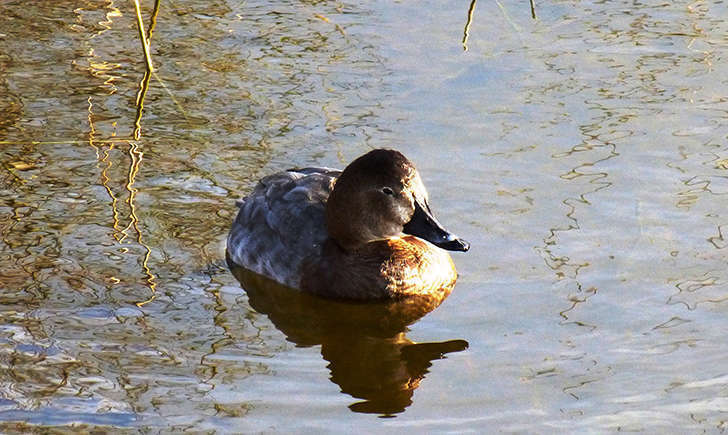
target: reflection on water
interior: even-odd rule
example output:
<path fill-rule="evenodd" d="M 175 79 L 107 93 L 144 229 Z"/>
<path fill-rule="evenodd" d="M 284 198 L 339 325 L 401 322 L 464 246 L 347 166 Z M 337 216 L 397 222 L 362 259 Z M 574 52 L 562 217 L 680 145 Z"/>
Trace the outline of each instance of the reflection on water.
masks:
<path fill-rule="evenodd" d="M 470 27 L 472 23 L 473 17 L 474 12 L 477 0 L 472 0 L 469 7 L 467 16 L 467 20 L 464 28 L 463 35 L 462 43 L 464 51 L 467 51 L 467 43 L 469 36 Z"/>
<path fill-rule="evenodd" d="M 327 360 L 332 382 L 338 384 L 342 392 L 364 401 L 349 405 L 351 411 L 389 415 L 403 412 L 412 402 L 412 396 L 427 372 L 432 360 L 442 358 L 446 353 L 462 351 L 469 346 L 465 340 L 453 340 L 436 343 L 414 343 L 406 337 L 407 327 L 436 307 L 429 304 L 423 304 L 416 300 L 363 303 L 353 303 L 324 299 L 282 286 L 264 277 L 231 265 L 231 271 L 241 283 L 247 294 L 252 308 L 267 315 L 276 327 L 285 334 L 288 340 L 300 346 L 321 346 L 321 355 Z"/>
<path fill-rule="evenodd" d="M 294 431 L 459 432 L 486 427 L 509 432 L 724 431 L 727 402 L 725 319 L 728 290 L 725 198 L 728 191 L 728 92 L 726 4 L 718 0 L 688 3 L 596 2 L 488 2 L 231 2 L 227 1 L 139 2 L 141 26 L 133 2 L 81 0 L 73 3 L 0 1 L 0 372 L 0 431 L 148 431 L 289 432 Z M 375 147 L 396 147 L 416 161 L 445 220 L 473 243 L 472 255 L 458 257 L 459 288 L 437 309 L 413 323 L 423 312 L 305 301 L 289 306 L 300 296 L 244 290 L 224 266 L 224 242 L 238 199 L 262 176 L 293 166 L 338 166 Z M 153 58 L 154 74 L 144 74 L 148 58 Z"/>
<path fill-rule="evenodd" d="M 133 140 L 117 138 L 114 131 L 113 139 L 97 143 L 93 97 L 88 96 L 88 122 L 89 126 L 88 139 L 89 143 L 94 149 L 99 163 L 97 167 L 101 168 L 101 183 L 111 199 L 111 210 L 113 222 L 113 237 L 119 245 L 123 245 L 129 235 L 129 231 L 133 229 L 136 235 L 136 242 L 146 250 L 141 261 L 141 266 L 146 279 L 146 283 L 150 290 L 149 297 L 135 303 L 140 307 L 154 300 L 156 288 L 156 277 L 149 268 L 149 260 L 152 253 L 151 247 L 144 243 L 136 208 L 135 197 L 138 191 L 134 186 L 144 154 L 140 149 L 138 143 L 141 137 L 141 130 L 144 102 L 148 89 L 153 70 L 149 46 L 159 10 L 159 1 L 155 2 L 149 29 L 145 30 L 138 0 L 135 4 L 138 30 L 146 64 L 146 69 L 140 83 L 136 98 L 136 115 L 134 121 Z M 108 175 L 113 163 L 109 158 L 109 154 L 117 142 L 128 146 L 129 166 L 124 187 L 128 194 L 126 201 L 129 211 L 128 219 L 130 223 L 122 230 L 119 218 L 118 199 L 109 184 L 111 180 Z M 105 78 L 105 84 L 111 84 L 115 78 L 113 74 L 105 65 L 100 68 L 91 61 L 88 68 L 91 75 Z M 104 17 L 108 20 L 103 22 L 104 29 L 98 35 L 108 30 L 113 23 L 112 18 L 121 16 L 120 11 L 113 7 Z M 108 94 L 114 94 L 117 89 L 111 86 Z M 118 283 L 119 279 L 115 277 L 109 277 L 113 283 Z"/>

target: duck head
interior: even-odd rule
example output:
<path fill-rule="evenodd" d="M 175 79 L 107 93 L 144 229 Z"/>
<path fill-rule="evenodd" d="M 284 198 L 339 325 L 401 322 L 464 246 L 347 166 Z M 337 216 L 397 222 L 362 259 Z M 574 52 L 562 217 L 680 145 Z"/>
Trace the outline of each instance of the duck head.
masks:
<path fill-rule="evenodd" d="M 468 251 L 469 243 L 446 230 L 435 218 L 428 204 L 428 194 L 414 165 L 404 155 L 397 151 L 384 149 L 376 149 L 358 158 L 348 165 L 337 180 L 326 206 L 326 216 L 329 235 L 345 250 L 353 250 L 362 245 L 374 240 L 400 236 L 408 234 L 421 238 L 443 249 L 455 251 Z"/>

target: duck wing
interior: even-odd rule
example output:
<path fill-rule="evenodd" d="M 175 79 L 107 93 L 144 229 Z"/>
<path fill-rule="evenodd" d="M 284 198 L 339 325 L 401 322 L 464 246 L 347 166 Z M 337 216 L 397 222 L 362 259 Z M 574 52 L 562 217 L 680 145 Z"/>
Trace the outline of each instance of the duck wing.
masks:
<path fill-rule="evenodd" d="M 293 288 L 299 288 L 300 284 L 301 265 L 304 259 L 321 255 L 321 248 L 327 237 L 325 221 L 325 205 L 335 181 L 342 171 L 328 168 L 313 168 L 293 169 L 262 178 L 251 194 L 239 201 L 239 211 L 230 231 L 227 244 L 228 256 L 232 262 L 254 272 L 268 277 Z"/>

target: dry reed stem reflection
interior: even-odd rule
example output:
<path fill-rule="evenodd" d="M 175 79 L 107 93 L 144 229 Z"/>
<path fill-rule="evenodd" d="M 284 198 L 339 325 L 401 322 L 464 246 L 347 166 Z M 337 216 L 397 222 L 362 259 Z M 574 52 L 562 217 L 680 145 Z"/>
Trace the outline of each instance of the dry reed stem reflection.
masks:
<path fill-rule="evenodd" d="M 149 268 L 148 263 L 151 253 L 151 248 L 143 242 L 141 229 L 139 227 L 139 220 L 136 211 L 134 200 L 135 195 L 138 191 L 134 186 L 134 182 L 143 158 L 143 154 L 138 148 L 137 144 L 132 141 L 129 151 L 131 162 L 128 174 L 128 182 L 125 187 L 130 192 L 127 201 L 130 208 L 130 224 L 123 232 L 126 237 L 126 231 L 131 225 L 134 229 L 137 236 L 136 240 L 138 244 L 144 247 L 146 252 L 142 261 L 142 267 L 146 276 L 146 283 L 151 291 L 150 297 L 144 301 L 137 302 L 136 305 L 140 307 L 154 300 L 156 296 L 156 277 Z"/>
<path fill-rule="evenodd" d="M 143 159 L 143 154 L 136 143 L 141 137 L 141 122 L 143 111 L 143 103 L 148 89 L 150 78 L 154 71 L 150 51 L 151 39 L 156 23 L 156 18 L 159 11 L 160 1 L 156 0 L 150 20 L 150 26 L 147 32 L 145 31 L 140 8 L 139 0 L 134 0 L 138 28 L 146 63 L 146 70 L 141 82 L 136 101 L 137 111 L 133 136 L 135 141 L 130 142 L 129 153 L 131 161 L 128 174 L 128 181 L 125 187 L 129 193 L 127 201 L 130 209 L 130 222 L 126 229 L 122 231 L 125 237 L 130 226 L 134 228 L 137 236 L 137 243 L 144 247 L 146 252 L 142 261 L 142 267 L 146 276 L 146 282 L 151 291 L 150 297 L 146 300 L 137 302 L 136 306 L 140 307 L 153 301 L 156 296 L 156 277 L 151 271 L 148 264 L 151 253 L 151 248 L 143 242 L 142 232 L 140 228 L 134 200 L 135 195 L 138 191 L 133 185 Z"/>
<path fill-rule="evenodd" d="M 143 114 L 144 101 L 149 85 L 151 74 L 150 70 L 147 69 L 145 72 L 140 84 L 136 99 L 136 114 L 134 122 L 133 138 L 136 141 L 140 140 L 141 136 L 141 122 Z"/>
<path fill-rule="evenodd" d="M 474 10 L 476 5 L 477 0 L 472 0 L 469 7 L 467 21 L 464 29 L 462 42 L 463 50 L 467 52 L 468 48 L 467 44 L 469 37 L 469 33 L 473 18 L 474 14 Z M 497 4 L 501 10 L 504 16 L 511 26 L 518 32 L 520 32 L 520 28 L 513 22 L 502 3 L 500 1 L 496 0 Z M 530 2 L 531 15 L 534 20 L 537 19 L 535 8 L 535 0 L 529 0 Z"/>
<path fill-rule="evenodd" d="M 89 142 L 89 140 L 56 140 L 52 141 L 0 141 L 0 145 L 50 145 L 73 144 L 85 144 Z M 110 139 L 94 139 L 94 144 L 112 144 L 121 142 L 128 143 L 134 139 L 128 138 L 112 138 Z"/>
<path fill-rule="evenodd" d="M 467 43 L 469 36 L 469 32 L 473 17 L 475 7 L 477 0 L 472 0 L 469 7 L 467 21 L 464 30 L 464 34 L 462 42 L 464 52 L 468 50 Z"/>
<path fill-rule="evenodd" d="M 135 197 L 138 190 L 134 187 L 135 181 L 143 160 L 143 154 L 137 142 L 141 137 L 141 122 L 143 111 L 143 103 L 148 89 L 151 76 L 154 71 L 149 49 L 157 15 L 159 11 L 159 0 L 155 1 L 149 29 L 145 33 L 139 1 L 135 0 L 136 18 L 145 59 L 146 71 L 140 83 L 136 98 L 136 115 L 134 121 L 133 140 L 120 138 L 101 140 L 95 139 L 96 131 L 93 113 L 94 108 L 92 98 L 88 97 L 88 111 L 89 135 L 88 142 L 94 149 L 101 168 L 101 182 L 111 200 L 113 237 L 121 246 L 129 236 L 132 229 L 135 234 L 135 241 L 146 250 L 142 260 L 142 271 L 145 276 L 146 286 L 150 289 L 151 293 L 147 299 L 134 303 L 140 307 L 153 301 L 156 296 L 156 277 L 149 266 L 149 261 L 152 251 L 150 246 L 144 242 L 143 235 L 139 222 Z M 125 228 L 121 229 L 120 214 L 118 206 L 119 200 L 110 185 L 111 181 L 109 173 L 113 166 L 113 161 L 109 158 L 112 151 L 117 143 L 123 143 L 128 145 L 128 154 L 130 162 L 124 185 L 128 195 L 125 201 L 129 208 L 128 223 Z M 114 80 L 112 75 L 105 83 L 109 83 Z M 54 142 L 38 142 L 38 144 L 50 144 Z M 111 282 L 118 283 L 118 279 L 111 278 Z M 127 248 L 122 248 L 123 252 L 128 252 Z M 112 93 L 116 92 L 116 88 L 112 88 Z M 111 25 L 110 18 L 107 24 Z M 69 143 L 65 141 L 58 143 Z"/>

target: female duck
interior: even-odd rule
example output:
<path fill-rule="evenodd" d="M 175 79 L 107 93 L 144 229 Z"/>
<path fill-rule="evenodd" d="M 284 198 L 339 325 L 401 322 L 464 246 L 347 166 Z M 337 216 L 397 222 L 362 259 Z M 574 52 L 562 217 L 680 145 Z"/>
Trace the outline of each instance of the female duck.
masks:
<path fill-rule="evenodd" d="M 227 254 L 229 262 L 294 288 L 324 296 L 364 300 L 405 298 L 411 296 L 426 296 L 441 300 L 448 295 L 456 280 L 457 273 L 449 255 L 443 250 L 468 251 L 469 244 L 444 229 L 433 216 L 428 203 L 428 194 L 414 165 L 402 154 L 393 150 L 377 149 L 357 158 L 343 172 L 326 168 L 293 169 L 263 178 L 250 195 L 243 199 L 227 240 Z"/>

